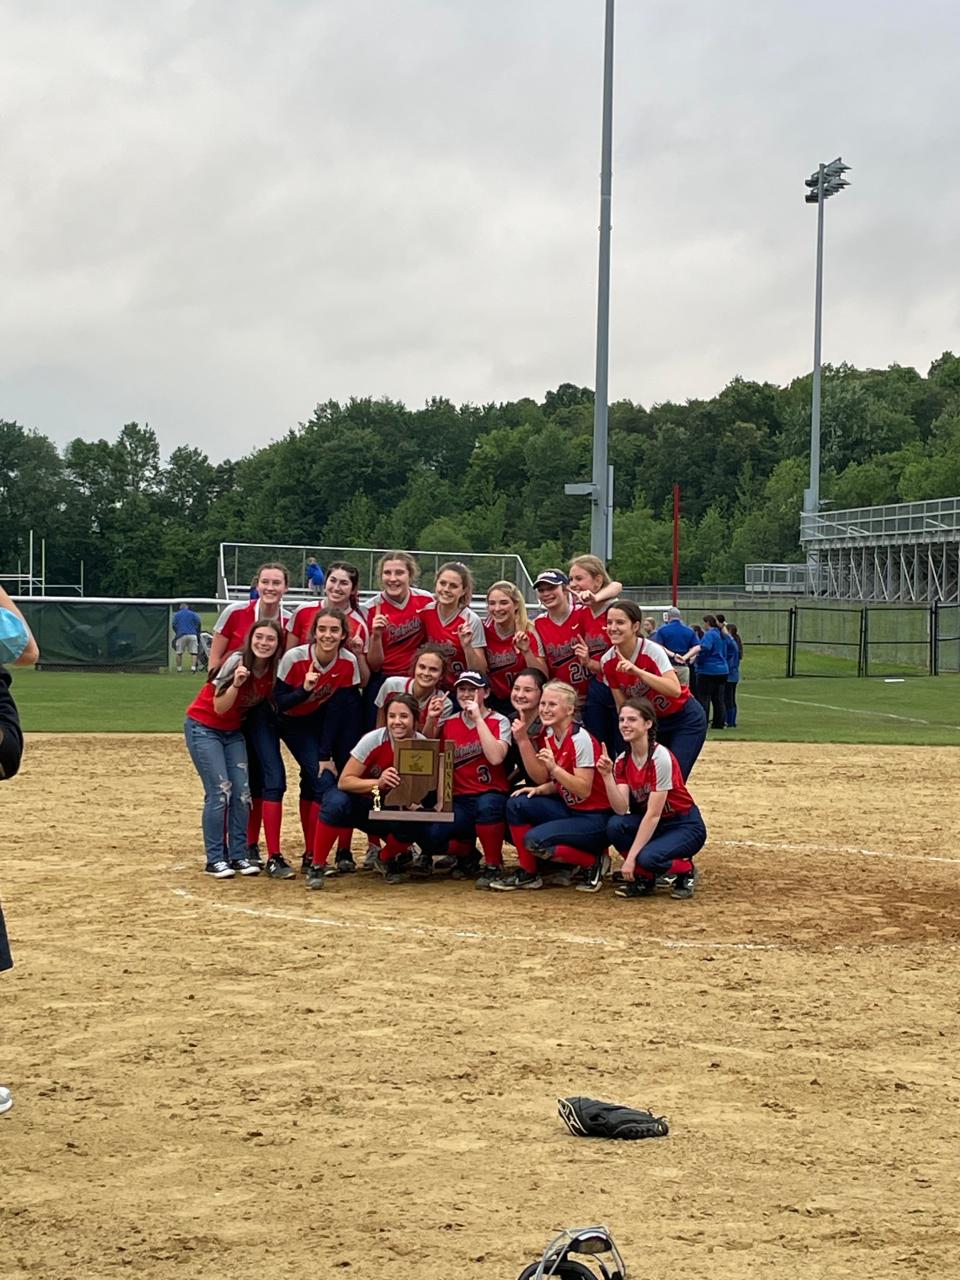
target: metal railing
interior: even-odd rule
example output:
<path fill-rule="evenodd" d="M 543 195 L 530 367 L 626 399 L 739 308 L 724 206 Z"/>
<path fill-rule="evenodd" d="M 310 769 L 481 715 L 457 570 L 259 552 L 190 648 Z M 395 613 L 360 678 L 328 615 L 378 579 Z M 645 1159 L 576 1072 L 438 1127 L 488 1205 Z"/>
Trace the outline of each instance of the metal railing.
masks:
<path fill-rule="evenodd" d="M 927 501 L 801 514 L 800 539 L 801 543 L 814 543 L 826 540 L 842 540 L 859 539 L 867 542 L 878 539 L 894 539 L 905 536 L 925 535 L 937 542 L 960 535 L 960 496 Z"/>

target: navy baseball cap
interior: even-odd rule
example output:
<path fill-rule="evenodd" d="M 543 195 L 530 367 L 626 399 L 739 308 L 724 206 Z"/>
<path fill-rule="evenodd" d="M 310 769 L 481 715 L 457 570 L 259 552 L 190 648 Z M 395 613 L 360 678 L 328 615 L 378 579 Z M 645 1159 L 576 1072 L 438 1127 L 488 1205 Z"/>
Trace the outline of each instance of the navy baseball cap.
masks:
<path fill-rule="evenodd" d="M 555 587 L 569 585 L 569 579 L 567 575 L 561 571 L 552 569 L 540 573 L 534 583 L 535 590 L 541 586 L 551 586 Z"/>
<path fill-rule="evenodd" d="M 490 688 L 490 683 L 486 676 L 479 672 L 475 671 L 463 671 L 456 677 L 455 686 L 463 684 L 486 689 Z"/>

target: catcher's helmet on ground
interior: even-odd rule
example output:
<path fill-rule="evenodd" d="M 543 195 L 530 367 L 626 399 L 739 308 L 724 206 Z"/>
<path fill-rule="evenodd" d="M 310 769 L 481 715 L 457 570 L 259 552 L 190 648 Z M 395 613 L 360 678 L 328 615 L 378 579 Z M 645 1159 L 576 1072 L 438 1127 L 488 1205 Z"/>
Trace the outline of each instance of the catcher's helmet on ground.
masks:
<path fill-rule="evenodd" d="M 548 1280 L 551 1276 L 563 1280 L 598 1280 L 597 1272 L 586 1265 L 571 1258 L 571 1254 L 589 1257 L 595 1260 L 601 1280 L 626 1280 L 626 1267 L 608 1228 L 602 1225 L 566 1229 L 549 1242 L 540 1259 L 523 1270 L 517 1280 Z"/>

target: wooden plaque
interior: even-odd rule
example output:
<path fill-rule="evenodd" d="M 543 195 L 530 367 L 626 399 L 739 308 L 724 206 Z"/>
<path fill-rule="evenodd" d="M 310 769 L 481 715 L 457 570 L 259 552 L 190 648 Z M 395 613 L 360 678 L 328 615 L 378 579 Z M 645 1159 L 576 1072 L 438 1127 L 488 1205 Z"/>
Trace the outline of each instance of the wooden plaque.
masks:
<path fill-rule="evenodd" d="M 384 796 L 379 810 L 375 808 L 370 811 L 369 817 L 374 820 L 434 822 L 450 822 L 454 820 L 453 795 L 454 744 L 427 739 L 413 739 L 398 743 L 395 754 L 395 766 L 401 778 L 400 784 Z"/>

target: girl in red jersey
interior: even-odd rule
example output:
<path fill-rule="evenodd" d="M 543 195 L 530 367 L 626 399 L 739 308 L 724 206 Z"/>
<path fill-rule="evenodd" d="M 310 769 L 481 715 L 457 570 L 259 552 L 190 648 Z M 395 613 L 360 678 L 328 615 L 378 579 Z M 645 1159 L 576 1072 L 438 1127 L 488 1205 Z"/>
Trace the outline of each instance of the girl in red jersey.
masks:
<path fill-rule="evenodd" d="M 621 872 L 623 883 L 616 890 L 617 896 L 631 898 L 653 894 L 658 876 L 672 874 L 676 876 L 671 895 L 676 898 L 692 898 L 697 875 L 692 860 L 705 843 L 707 832 L 699 811 L 686 788 L 677 759 L 657 739 L 657 715 L 651 703 L 645 699 L 628 698 L 620 708 L 620 729 L 628 749 L 613 763 L 605 752 L 596 765 L 603 780 L 614 816 L 607 823 L 607 838 L 625 857 Z"/>
<path fill-rule="evenodd" d="M 534 587 L 544 612 L 534 620 L 533 626 L 540 640 L 550 679 L 569 683 L 576 691 L 578 708 L 584 703 L 591 673 L 576 654 L 577 644 L 583 634 L 588 612 L 570 593 L 568 576 L 563 571 L 550 569 L 538 575 Z"/>
<path fill-rule="evenodd" d="M 534 783 L 528 768 L 524 763 L 524 752 L 532 763 L 537 760 L 537 754 L 544 745 L 544 726 L 539 717 L 539 707 L 543 689 L 548 682 L 542 672 L 535 668 L 526 668 L 515 677 L 511 693 L 511 702 L 514 715 L 511 721 L 512 744 L 507 763 L 508 773 L 513 787 Z"/>
<path fill-rule="evenodd" d="M 616 755 L 622 748 L 617 726 L 617 709 L 610 691 L 600 680 L 600 659 L 609 647 L 606 625 L 607 610 L 622 590 L 622 584 L 611 579 L 602 560 L 592 555 L 581 555 L 571 561 L 568 569 L 572 596 L 586 609 L 582 634 L 575 643 L 575 655 L 591 674 L 582 711 L 583 723 L 590 733 L 608 747 Z"/>
<path fill-rule="evenodd" d="M 205 787 L 202 826 L 206 857 L 205 873 L 219 879 L 258 874 L 260 867 L 246 859 L 247 818 L 250 801 L 247 752 L 242 729 L 244 716 L 272 695 L 283 641 L 283 631 L 276 620 L 259 621 L 250 628 L 240 649 L 234 651 L 218 669 L 214 669 L 187 710 L 184 730 L 187 749 Z"/>
<path fill-rule="evenodd" d="M 412 677 L 388 677 L 383 683 L 375 699 L 378 710 L 376 728 L 382 728 L 386 722 L 385 706 L 389 699 L 398 693 L 408 693 L 419 703 L 418 728 L 427 738 L 438 738 L 441 723 L 455 713 L 451 699 L 441 688 L 446 671 L 445 655 L 441 646 L 429 643 L 420 647 L 416 655 Z"/>
<path fill-rule="evenodd" d="M 366 654 L 369 642 L 369 631 L 359 603 L 359 570 L 354 564 L 342 561 L 334 561 L 329 565 L 324 585 L 324 599 L 320 602 L 310 602 L 300 605 L 294 612 L 288 625 L 288 648 L 308 643 L 310 626 L 321 608 L 331 608 L 343 612 L 347 619 L 350 634 L 346 647 L 356 656 L 361 674 L 361 683 L 365 687 L 370 675 Z"/>
<path fill-rule="evenodd" d="M 505 717 L 487 708 L 486 695 L 489 685 L 487 677 L 480 672 L 464 671 L 458 679 L 454 690 L 460 713 L 444 721 L 440 735 L 441 743 L 454 743 L 453 802 L 455 819 L 453 823 L 432 824 L 421 846 L 422 852 L 411 864 L 411 875 L 426 877 L 431 874 L 433 855 L 444 855 L 452 845 L 468 844 L 468 851 L 459 868 L 453 868 L 453 878 L 465 878 L 465 861 L 473 875 L 472 848 L 474 838 L 480 842 L 484 864 L 476 883 L 476 888 L 488 888 L 501 877 L 507 794 L 509 790 L 506 760 L 511 740 L 510 726 Z"/>
<path fill-rule="evenodd" d="M 470 607 L 474 589 L 472 575 L 465 565 L 455 561 L 439 566 L 434 587 L 435 599 L 423 607 L 420 612 L 426 640 L 441 647 L 447 664 L 445 687 L 452 688 L 460 673 L 466 670 L 475 670 L 485 674 L 487 669 L 486 642 L 483 626 L 478 616 Z"/>
<path fill-rule="evenodd" d="M 602 749 L 595 739 L 574 721 L 576 693 L 572 686 L 552 680 L 542 690 L 539 713 L 545 728 L 545 744 L 531 763 L 531 772 L 538 781 L 532 786 L 518 789 L 507 802 L 507 820 L 520 865 L 515 877 L 494 881 L 490 887 L 497 890 L 541 889 L 544 882 L 536 864 L 540 858 L 569 866 L 586 868 L 588 873 L 581 887 L 594 891 L 601 886 L 609 805 L 603 780 L 595 768 Z"/>
<path fill-rule="evenodd" d="M 523 596 L 515 584 L 507 581 L 497 581 L 487 592 L 487 615 L 483 622 L 486 644 L 487 673 L 490 680 L 489 705 L 499 713 L 510 717 L 513 710 L 511 703 L 511 688 L 514 680 L 521 671 L 531 668 L 538 669 L 546 675 L 547 668 L 538 634 L 530 625 Z"/>
<path fill-rule="evenodd" d="M 648 698 L 657 712 L 659 741 L 670 749 L 678 761 L 684 778 L 688 777 L 706 739 L 706 717 L 698 702 L 691 696 L 689 687 L 682 686 L 666 652 L 659 644 L 642 636 L 643 613 L 632 601 L 619 601 L 608 608 L 607 629 L 612 644 L 601 660 L 602 679 L 609 686 L 619 709 L 630 698 Z"/>
<path fill-rule="evenodd" d="M 377 576 L 382 584 L 380 592 L 373 597 L 367 609 L 366 618 L 370 635 L 367 656 L 371 677 L 365 692 L 365 721 L 372 726 L 376 719 L 376 696 L 384 679 L 390 676 L 409 676 L 412 672 L 416 651 L 425 638 L 421 611 L 434 597 L 414 586 L 419 570 L 417 563 L 406 551 L 390 551 L 378 561 Z"/>
<path fill-rule="evenodd" d="M 305 851 L 312 849 L 317 814 L 324 792 L 335 784 L 337 763 L 346 757 L 345 741 L 354 741 L 359 734 L 361 714 L 359 696 L 360 675 L 356 657 L 345 648 L 349 633 L 346 617 L 340 611 L 323 608 L 313 619 L 309 644 L 288 650 L 279 663 L 275 700 L 278 713 L 276 724 L 278 738 L 284 742 L 300 766 L 300 812 Z M 265 780 L 264 825 L 268 856 L 265 870 L 272 878 L 288 879 L 296 874 L 279 849 L 285 783 L 277 736 L 269 743 L 265 737 L 256 741 L 263 754 L 261 759 Z M 304 853 L 304 866 L 309 865 L 309 857 Z"/>
<path fill-rule="evenodd" d="M 415 730 L 419 707 L 410 695 L 401 693 L 393 696 L 386 707 L 386 726 L 364 734 L 353 748 L 340 776 L 337 787 L 329 789 L 324 796 L 314 838 L 312 865 L 307 874 L 307 887 L 316 890 L 324 888 L 326 862 L 342 831 L 356 827 L 385 837 L 383 853 L 378 867 L 389 884 L 402 883 L 407 877 L 396 862 L 397 855 L 408 851 L 411 843 L 425 838 L 427 823 L 370 820 L 375 793 L 388 799 L 390 790 L 399 785 L 400 776 L 394 766 L 396 743 L 424 736 Z"/>
<path fill-rule="evenodd" d="M 209 670 L 218 668 L 226 656 L 240 647 L 251 625 L 258 620 L 275 619 L 284 628 L 289 620 L 282 608 L 282 600 L 289 584 L 289 575 L 285 565 L 269 562 L 260 566 L 253 578 L 250 599 L 242 603 L 229 604 L 222 612 L 215 623 L 208 663 Z M 269 732 L 273 714 L 271 707 L 266 702 L 245 719 L 244 730 L 250 768 L 250 787 L 252 799 L 248 821 L 247 844 L 247 858 L 262 870 L 259 841 L 262 818 L 263 784 L 259 766 L 259 754 L 254 747 L 253 736 L 261 732 Z"/>

